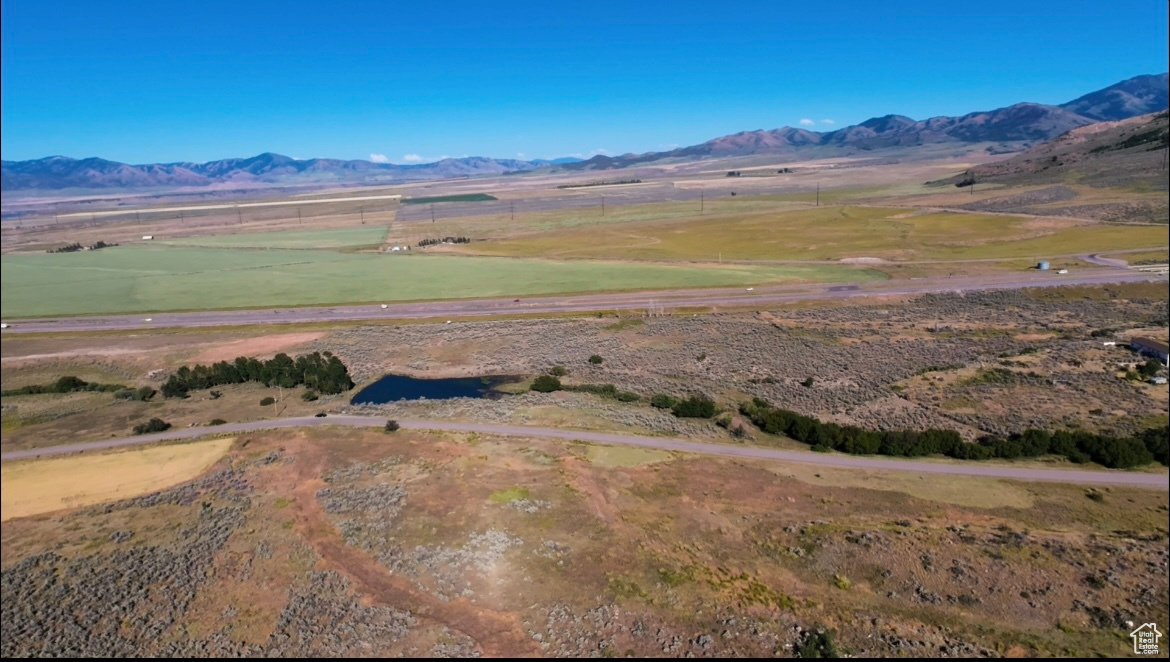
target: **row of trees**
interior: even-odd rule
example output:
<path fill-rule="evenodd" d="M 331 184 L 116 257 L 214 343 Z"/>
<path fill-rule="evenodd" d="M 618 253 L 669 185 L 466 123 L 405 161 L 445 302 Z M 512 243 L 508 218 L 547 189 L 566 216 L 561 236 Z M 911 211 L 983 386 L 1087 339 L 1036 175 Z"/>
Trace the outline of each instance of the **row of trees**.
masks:
<path fill-rule="evenodd" d="M 40 394 L 64 394 L 82 391 L 119 392 L 127 389 L 124 385 L 92 383 L 83 380 L 75 376 L 64 376 L 49 384 L 30 385 L 14 389 L 4 390 L 0 395 L 5 396 Z"/>
<path fill-rule="evenodd" d="M 1155 460 L 1168 465 L 1168 431 L 1167 427 L 1151 428 L 1136 437 L 1117 437 L 1082 431 L 1058 431 L 1054 433 L 1033 429 L 1006 438 L 984 437 L 976 443 L 965 443 L 956 431 L 939 429 L 874 431 L 857 427 L 826 423 L 793 411 L 773 407 L 763 400 L 757 398 L 740 406 L 740 411 L 762 430 L 772 434 L 782 434 L 807 444 L 820 451 L 835 450 L 851 454 L 913 457 L 939 454 L 958 459 L 979 460 L 994 458 L 1010 459 L 1048 455 L 1061 455 L 1076 463 L 1095 462 L 1110 468 L 1125 468 L 1145 465 Z"/>
<path fill-rule="evenodd" d="M 220 385 L 258 382 L 268 386 L 277 386 L 288 388 L 304 385 L 320 393 L 335 394 L 347 391 L 355 387 L 346 366 L 335 356 L 328 352 L 316 352 L 293 359 L 283 352 L 267 361 L 246 357 L 238 357 L 233 362 L 221 361 L 210 366 L 196 365 L 191 368 L 183 366 L 170 376 L 161 389 L 165 398 L 185 398 L 189 391 L 206 389 Z"/>
<path fill-rule="evenodd" d="M 602 181 L 585 183 L 558 185 L 557 189 L 568 189 L 613 185 L 636 184 L 642 183 L 642 180 L 638 179 L 627 179 L 629 180 Z"/>
<path fill-rule="evenodd" d="M 94 244 L 87 247 L 75 242 L 71 244 L 57 248 L 47 250 L 48 253 L 67 253 L 76 252 L 88 249 L 89 250 L 98 250 L 107 247 L 117 246 L 119 244 L 113 243 L 109 243 L 99 240 Z"/>
<path fill-rule="evenodd" d="M 462 236 L 456 237 L 449 236 L 439 239 L 424 239 L 419 241 L 418 246 L 423 247 L 447 243 L 460 244 L 465 244 L 471 242 L 470 238 Z"/>

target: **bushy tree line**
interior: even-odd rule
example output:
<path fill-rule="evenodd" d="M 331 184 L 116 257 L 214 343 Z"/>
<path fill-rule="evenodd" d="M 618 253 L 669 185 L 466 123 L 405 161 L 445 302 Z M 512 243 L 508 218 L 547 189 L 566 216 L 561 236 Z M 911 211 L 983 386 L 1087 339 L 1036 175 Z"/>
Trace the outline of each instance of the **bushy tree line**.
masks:
<path fill-rule="evenodd" d="M 77 252 L 85 249 L 86 247 L 77 242 L 57 248 L 47 250 L 48 253 L 66 253 Z M 99 240 L 95 244 L 88 246 L 88 250 L 98 250 L 107 247 L 117 246 L 119 244 L 113 243 L 108 243 Z"/>
<path fill-rule="evenodd" d="M 92 383 L 83 380 L 75 376 L 63 376 L 51 384 L 30 385 L 14 389 L 4 390 L 0 395 L 5 396 L 39 394 L 63 394 L 82 391 L 118 392 L 126 389 L 125 385 Z"/>
<path fill-rule="evenodd" d="M 456 237 L 449 236 L 439 239 L 423 239 L 417 244 L 420 248 L 432 245 L 436 245 L 444 243 L 465 244 L 471 242 L 470 238 L 462 236 Z"/>
<path fill-rule="evenodd" d="M 328 352 L 316 352 L 293 359 L 283 352 L 267 361 L 246 357 L 238 357 L 232 362 L 223 361 L 210 365 L 183 366 L 170 376 L 161 389 L 165 398 L 184 398 L 189 391 L 207 389 L 219 385 L 255 382 L 289 388 L 304 385 L 320 393 L 335 394 L 351 390 L 354 385 L 347 368 L 337 357 Z"/>
<path fill-rule="evenodd" d="M 1010 459 L 1048 455 L 1061 455 L 1076 463 L 1095 462 L 1110 468 L 1127 468 L 1148 464 L 1156 459 L 1165 465 L 1168 461 L 1167 428 L 1152 428 L 1136 437 L 1117 437 L 1082 431 L 1058 431 L 1053 433 L 1043 430 L 1030 429 L 1007 438 L 985 437 L 974 443 L 965 443 L 956 431 L 939 429 L 878 431 L 823 422 L 796 412 L 770 406 L 766 401 L 757 398 L 740 406 L 740 411 L 762 430 L 772 434 L 782 434 L 812 446 L 814 450 L 834 450 L 854 454 L 912 457 L 939 454 L 958 459 L 979 460 L 994 458 Z"/>
<path fill-rule="evenodd" d="M 635 184 L 643 183 L 640 179 L 627 179 L 629 180 L 602 181 L 585 183 L 558 185 L 557 189 L 564 189 L 585 188 L 590 187 L 612 185 Z"/>

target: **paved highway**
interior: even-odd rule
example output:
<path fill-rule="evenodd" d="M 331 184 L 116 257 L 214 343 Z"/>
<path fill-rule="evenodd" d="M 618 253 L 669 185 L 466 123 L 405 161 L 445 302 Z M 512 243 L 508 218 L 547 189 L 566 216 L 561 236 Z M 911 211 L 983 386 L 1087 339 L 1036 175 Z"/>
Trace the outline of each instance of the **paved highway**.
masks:
<path fill-rule="evenodd" d="M 519 301 L 509 298 L 383 304 L 256 310 L 237 310 L 17 320 L 8 323 L 5 333 L 110 331 L 173 327 L 231 326 L 280 323 L 307 323 L 465 317 L 499 315 L 572 313 L 666 307 L 761 307 L 805 300 L 874 296 L 913 295 L 936 292 L 958 292 L 1035 287 L 1167 281 L 1165 276 L 1123 269 L 1100 269 L 1074 274 L 1059 275 L 1053 272 L 1038 272 L 946 278 L 896 280 L 838 285 L 817 284 L 758 286 L 749 291 L 744 288 L 660 291 L 563 296 L 523 297 Z"/>
<path fill-rule="evenodd" d="M 944 463 L 851 456 L 699 442 L 678 439 L 536 427 L 420 420 L 398 420 L 403 428 L 559 439 L 638 447 L 658 450 L 763 460 L 772 460 L 832 467 L 903 471 L 924 474 L 958 475 L 1032 481 L 1062 482 L 1085 485 L 1109 485 L 1170 490 L 1170 475 L 1102 470 L 1051 470 L 973 463 Z M 237 434 L 269 429 L 320 426 L 382 427 L 386 418 L 334 415 L 322 418 L 302 417 L 221 425 L 213 428 L 187 428 L 155 434 L 12 452 L 0 454 L 0 462 L 138 445 L 166 440 L 189 439 L 210 434 Z"/>

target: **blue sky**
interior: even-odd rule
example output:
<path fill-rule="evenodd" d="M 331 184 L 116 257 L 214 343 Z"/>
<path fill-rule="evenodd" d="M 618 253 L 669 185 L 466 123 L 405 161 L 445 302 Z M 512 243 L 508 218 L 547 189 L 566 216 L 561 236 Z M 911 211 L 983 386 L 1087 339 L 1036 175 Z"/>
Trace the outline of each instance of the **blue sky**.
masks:
<path fill-rule="evenodd" d="M 1058 104 L 1133 75 L 1167 71 L 1167 0 L 919 2 L 674 2 L 415 2 L 199 2 L 7 0 L 3 1 L 0 136 L 4 160 L 20 160 L 58 154 L 133 162 L 201 161 L 273 151 L 296 157 L 383 158 L 399 163 L 467 155 L 531 158 L 650 151 L 691 144 L 736 131 L 808 124 L 821 131 L 892 112 L 919 118 L 989 109 L 1023 100 Z"/>

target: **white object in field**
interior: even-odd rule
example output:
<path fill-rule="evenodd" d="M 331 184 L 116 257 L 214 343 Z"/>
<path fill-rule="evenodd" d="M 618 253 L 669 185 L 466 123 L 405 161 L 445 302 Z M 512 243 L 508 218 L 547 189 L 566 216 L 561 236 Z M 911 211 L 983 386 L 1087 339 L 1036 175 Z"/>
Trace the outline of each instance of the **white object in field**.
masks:
<path fill-rule="evenodd" d="M 145 318 L 144 321 L 147 322 L 152 322 L 152 318 Z"/>
<path fill-rule="evenodd" d="M 395 246 L 391 248 L 393 252 L 397 252 L 400 251 L 400 247 L 399 246 Z"/>
<path fill-rule="evenodd" d="M 749 287 L 744 291 L 749 291 L 749 292 L 754 290 L 754 288 L 753 287 Z"/>
<path fill-rule="evenodd" d="M 1067 274 L 1068 274 L 1068 270 L 1066 269 L 1061 269 L 1057 271 L 1057 274 L 1062 274 L 1060 275 Z"/>
<path fill-rule="evenodd" d="M 449 324 L 452 322 L 449 320 L 445 322 L 447 323 L 445 324 Z"/>
<path fill-rule="evenodd" d="M 381 307 L 383 309 L 387 309 L 388 307 L 388 305 L 386 304 L 382 304 Z"/>
<path fill-rule="evenodd" d="M 1103 341 L 1103 346 L 1116 346 L 1117 343 L 1114 341 L 1105 341 L 1104 343 Z"/>
<path fill-rule="evenodd" d="M 153 240 L 153 235 L 144 235 L 143 237 L 142 235 L 142 240 Z"/>
<path fill-rule="evenodd" d="M 5 323 L 0 323 L 0 329 L 7 329 L 9 326 L 9 324 Z"/>

